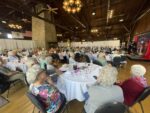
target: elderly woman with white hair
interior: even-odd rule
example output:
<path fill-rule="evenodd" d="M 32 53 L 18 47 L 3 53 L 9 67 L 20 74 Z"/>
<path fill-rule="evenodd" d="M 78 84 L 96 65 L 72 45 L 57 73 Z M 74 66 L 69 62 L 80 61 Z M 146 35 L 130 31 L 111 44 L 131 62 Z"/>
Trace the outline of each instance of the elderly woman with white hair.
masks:
<path fill-rule="evenodd" d="M 55 67 L 52 65 L 53 59 L 51 56 L 47 56 L 49 57 L 46 57 L 46 60 L 45 58 L 47 66 L 47 70 L 55 70 Z"/>
<path fill-rule="evenodd" d="M 29 84 L 33 83 L 36 78 L 36 74 L 35 73 L 40 69 L 40 65 L 37 63 L 36 59 L 32 58 L 29 58 L 27 63 L 26 64 L 28 68 L 28 71 L 26 73 L 26 79 L 28 83 Z"/>
<path fill-rule="evenodd" d="M 56 73 L 56 69 L 53 64 L 53 58 L 51 56 L 47 56 L 49 57 L 46 57 L 46 66 L 47 74 L 52 75 Z"/>
<path fill-rule="evenodd" d="M 123 91 L 125 100 L 124 101 L 125 104 L 131 106 L 144 90 L 145 88 L 146 86 L 147 88 L 147 82 L 145 78 L 144 77 L 144 76 L 146 72 L 146 70 L 144 66 L 140 65 L 133 65 L 131 68 L 131 76 L 130 78 L 126 80 L 122 83 L 119 84 L 121 87 Z"/>
<path fill-rule="evenodd" d="M 90 87 L 88 92 L 89 96 L 89 97 L 85 104 L 84 109 L 85 107 L 85 112 L 88 113 L 94 113 L 98 107 L 100 107 L 107 103 L 116 101 L 118 102 L 122 102 L 124 101 L 123 92 L 121 88 L 118 86 L 113 84 L 116 82 L 118 73 L 116 69 L 117 68 L 112 67 L 108 65 L 104 67 L 103 67 L 98 78 L 97 79 L 97 84 L 93 86 Z"/>

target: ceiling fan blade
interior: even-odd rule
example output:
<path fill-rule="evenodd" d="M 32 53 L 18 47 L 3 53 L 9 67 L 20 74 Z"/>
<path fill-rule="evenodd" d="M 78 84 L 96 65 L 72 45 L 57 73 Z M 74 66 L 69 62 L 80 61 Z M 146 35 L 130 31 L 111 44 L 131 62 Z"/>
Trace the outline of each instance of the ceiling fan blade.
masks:
<path fill-rule="evenodd" d="M 51 9 L 51 11 L 58 11 L 55 9 Z"/>
<path fill-rule="evenodd" d="M 51 11 L 56 14 L 57 14 L 57 12 L 53 10 Z"/>
<path fill-rule="evenodd" d="M 50 5 L 47 4 L 47 7 L 50 8 L 51 8 Z"/>
<path fill-rule="evenodd" d="M 42 10 L 49 10 L 46 8 L 42 8 Z"/>
<path fill-rule="evenodd" d="M 51 8 L 54 10 L 58 10 L 58 8 Z"/>

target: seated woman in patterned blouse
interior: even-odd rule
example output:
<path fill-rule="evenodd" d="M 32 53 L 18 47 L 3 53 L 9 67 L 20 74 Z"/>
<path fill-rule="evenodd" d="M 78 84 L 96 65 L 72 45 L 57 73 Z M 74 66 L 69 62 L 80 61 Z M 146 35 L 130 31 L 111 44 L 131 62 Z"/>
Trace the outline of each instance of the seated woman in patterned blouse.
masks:
<path fill-rule="evenodd" d="M 36 79 L 35 82 L 30 85 L 30 88 L 29 88 L 32 93 L 33 94 L 39 98 L 39 100 L 40 100 L 47 111 L 47 113 L 56 113 L 61 107 L 62 104 L 63 106 L 63 100 L 62 100 L 60 92 L 55 88 L 52 81 L 51 81 L 50 77 L 47 76 L 45 71 L 43 70 L 39 70 L 37 73 Z"/>

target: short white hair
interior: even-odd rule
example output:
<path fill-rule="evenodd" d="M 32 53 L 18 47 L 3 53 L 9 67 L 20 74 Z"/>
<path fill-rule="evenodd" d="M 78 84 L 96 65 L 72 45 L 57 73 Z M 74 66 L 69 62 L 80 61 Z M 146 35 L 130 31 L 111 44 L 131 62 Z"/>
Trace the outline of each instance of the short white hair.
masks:
<path fill-rule="evenodd" d="M 35 58 L 28 58 L 26 63 L 24 64 L 26 64 L 28 68 L 32 67 L 33 64 L 35 64 L 36 60 Z"/>
<path fill-rule="evenodd" d="M 135 64 L 137 65 L 132 65 L 131 68 L 131 72 L 132 76 L 144 76 L 146 72 L 146 71 L 145 67 L 139 64 Z"/>
<path fill-rule="evenodd" d="M 26 74 L 27 80 L 29 84 L 33 83 L 33 81 L 34 83 L 38 74 L 41 70 L 40 66 L 37 64 L 35 65 L 34 65 L 30 68 L 28 70 Z"/>
<path fill-rule="evenodd" d="M 115 67 L 110 66 L 106 65 L 108 66 L 103 67 L 100 72 L 100 74 L 97 80 L 97 82 L 102 86 L 106 86 L 104 87 L 108 86 L 112 86 L 117 80 L 118 71 L 117 70 Z"/>

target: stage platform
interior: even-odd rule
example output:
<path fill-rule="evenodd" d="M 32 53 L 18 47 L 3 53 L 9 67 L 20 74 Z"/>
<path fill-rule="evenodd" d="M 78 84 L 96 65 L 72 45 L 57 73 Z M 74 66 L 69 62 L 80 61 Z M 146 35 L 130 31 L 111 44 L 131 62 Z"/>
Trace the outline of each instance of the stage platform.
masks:
<path fill-rule="evenodd" d="M 127 55 L 127 56 L 130 60 L 141 61 L 150 61 L 150 59 L 145 59 L 140 56 L 136 55 Z"/>

